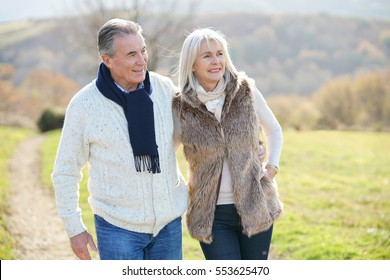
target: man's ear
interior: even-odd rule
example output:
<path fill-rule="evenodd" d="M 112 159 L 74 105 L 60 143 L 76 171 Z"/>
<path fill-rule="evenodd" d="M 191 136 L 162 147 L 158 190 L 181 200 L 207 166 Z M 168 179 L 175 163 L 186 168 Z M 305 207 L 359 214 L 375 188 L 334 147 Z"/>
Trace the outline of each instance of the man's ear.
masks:
<path fill-rule="evenodd" d="M 110 57 L 106 55 L 101 55 L 101 58 L 105 65 L 109 68 L 111 68 L 111 62 L 110 64 L 111 60 Z"/>

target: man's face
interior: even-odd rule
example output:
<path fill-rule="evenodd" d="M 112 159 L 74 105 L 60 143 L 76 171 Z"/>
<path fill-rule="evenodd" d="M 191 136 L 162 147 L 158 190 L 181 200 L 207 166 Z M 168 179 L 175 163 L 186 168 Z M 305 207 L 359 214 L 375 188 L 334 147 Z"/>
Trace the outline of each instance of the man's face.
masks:
<path fill-rule="evenodd" d="M 124 36 L 116 36 L 114 39 L 114 44 L 116 48 L 115 54 L 111 57 L 104 55 L 102 57 L 103 61 L 110 70 L 111 76 L 115 82 L 128 92 L 137 89 L 139 83 L 144 82 L 147 68 L 148 56 L 144 39 L 141 34 L 137 34 L 133 34 Z"/>

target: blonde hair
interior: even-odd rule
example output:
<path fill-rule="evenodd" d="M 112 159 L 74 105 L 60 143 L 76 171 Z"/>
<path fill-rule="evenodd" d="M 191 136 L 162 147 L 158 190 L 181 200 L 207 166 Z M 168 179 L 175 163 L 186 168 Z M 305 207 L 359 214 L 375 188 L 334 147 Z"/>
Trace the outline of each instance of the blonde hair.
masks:
<path fill-rule="evenodd" d="M 186 92 L 191 89 L 196 89 L 196 78 L 192 70 L 194 64 L 199 53 L 201 44 L 203 42 L 208 42 L 214 40 L 221 46 L 223 55 L 225 59 L 225 71 L 224 75 L 225 85 L 234 77 L 237 77 L 238 71 L 232 62 L 229 53 L 228 44 L 226 40 L 224 35 L 219 31 L 215 31 L 209 28 L 204 28 L 200 29 L 196 29 L 188 35 L 184 41 L 180 55 L 179 63 L 178 68 L 178 81 L 180 92 Z"/>

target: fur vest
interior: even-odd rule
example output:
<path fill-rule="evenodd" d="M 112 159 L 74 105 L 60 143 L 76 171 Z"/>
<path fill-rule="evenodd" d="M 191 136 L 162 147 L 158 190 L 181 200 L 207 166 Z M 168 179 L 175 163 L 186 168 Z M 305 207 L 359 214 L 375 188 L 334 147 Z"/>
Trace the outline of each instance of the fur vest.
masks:
<path fill-rule="evenodd" d="M 240 216 L 243 232 L 249 237 L 260 232 L 267 230 L 281 214 L 283 206 L 280 201 L 276 186 L 269 178 L 265 177 L 258 157 L 260 126 L 254 108 L 254 97 L 250 87 L 251 80 L 241 73 L 236 79 L 232 79 L 227 85 L 225 90 L 226 96 L 220 123 L 215 117 L 196 96 L 195 92 L 191 91 L 179 94 L 174 98 L 173 107 L 180 120 L 182 132 L 182 141 L 184 154 L 189 166 L 189 177 L 188 181 L 189 193 L 189 204 L 186 214 L 186 221 L 189 232 L 192 237 L 206 243 L 212 243 L 212 228 L 222 173 L 223 161 L 227 159 L 231 173 L 235 204 L 237 210 Z"/>

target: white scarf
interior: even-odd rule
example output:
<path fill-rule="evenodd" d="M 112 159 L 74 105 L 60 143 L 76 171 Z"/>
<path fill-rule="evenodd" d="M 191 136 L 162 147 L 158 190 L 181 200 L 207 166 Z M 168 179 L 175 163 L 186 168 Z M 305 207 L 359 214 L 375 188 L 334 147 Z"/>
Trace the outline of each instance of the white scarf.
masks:
<path fill-rule="evenodd" d="M 198 99 L 206 106 L 207 110 L 214 114 L 217 120 L 220 121 L 224 102 L 225 100 L 226 95 L 224 91 L 225 90 L 224 83 L 225 85 L 223 77 L 218 83 L 216 87 L 213 91 L 209 92 L 206 92 L 202 86 L 197 82 L 196 92 L 197 94 Z"/>

